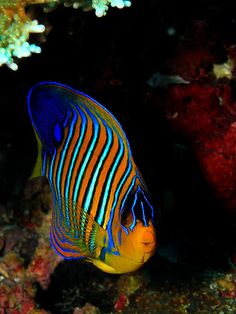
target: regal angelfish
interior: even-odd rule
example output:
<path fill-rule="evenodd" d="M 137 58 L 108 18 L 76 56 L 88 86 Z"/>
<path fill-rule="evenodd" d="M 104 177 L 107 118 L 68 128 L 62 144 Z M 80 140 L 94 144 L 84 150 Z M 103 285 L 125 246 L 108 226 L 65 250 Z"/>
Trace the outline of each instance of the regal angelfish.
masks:
<path fill-rule="evenodd" d="M 120 274 L 137 270 L 154 254 L 156 243 L 155 230 L 153 224 L 154 211 L 144 182 L 134 162 L 127 138 L 119 123 L 109 111 L 89 96 L 64 85 L 53 82 L 42 82 L 31 88 L 28 95 L 28 109 L 30 117 L 38 142 L 38 155 L 36 165 L 32 176 L 44 176 L 48 178 L 53 197 L 53 212 L 50 236 L 52 246 L 61 256 L 68 259 L 85 258 L 99 268 L 106 272 Z"/>

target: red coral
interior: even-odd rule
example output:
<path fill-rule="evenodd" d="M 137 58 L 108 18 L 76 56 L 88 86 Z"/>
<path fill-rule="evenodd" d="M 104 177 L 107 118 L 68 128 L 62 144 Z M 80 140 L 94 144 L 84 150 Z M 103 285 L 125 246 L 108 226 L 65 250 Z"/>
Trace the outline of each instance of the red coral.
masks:
<path fill-rule="evenodd" d="M 208 181 L 215 190 L 218 197 L 222 199 L 228 208 L 232 211 L 236 212 L 236 198 L 235 194 L 236 186 L 236 104 L 232 96 L 233 92 L 231 88 L 228 84 L 219 84 L 216 86 L 203 84 L 199 82 L 195 82 L 188 85 L 171 87 L 166 104 L 167 117 L 176 131 L 183 134 L 189 141 L 194 149 L 202 169 Z"/>
<path fill-rule="evenodd" d="M 120 293 L 120 294 L 114 305 L 114 309 L 119 312 L 125 310 L 123 309 L 129 305 L 129 299 L 124 293 Z"/>
<path fill-rule="evenodd" d="M 40 240 L 39 244 L 36 250 L 32 260 L 28 268 L 28 274 L 34 277 L 39 284 L 40 284 L 43 289 L 47 289 L 50 283 L 50 277 L 58 263 L 62 260 L 52 249 L 49 243 L 45 242 L 44 240 Z"/>
<path fill-rule="evenodd" d="M 0 285 L 0 314 L 1 310 L 10 314 L 24 314 L 28 313 L 36 307 L 34 299 L 35 295 L 35 290 L 34 285 L 32 281 L 26 278 L 24 269 L 22 261 L 14 252 L 7 253 L 0 264 L 0 269 L 5 278 Z"/>
<path fill-rule="evenodd" d="M 168 62 L 168 73 L 170 74 L 179 75 L 186 80 L 190 80 L 194 79 L 200 80 L 206 78 L 210 76 L 209 70 L 212 66 L 213 63 L 217 63 L 218 57 L 216 53 L 217 49 L 217 44 L 216 38 L 211 38 L 212 31 L 206 21 L 202 20 L 194 20 L 192 26 L 187 29 L 185 36 L 181 36 L 176 47 L 176 53 L 175 57 Z"/>

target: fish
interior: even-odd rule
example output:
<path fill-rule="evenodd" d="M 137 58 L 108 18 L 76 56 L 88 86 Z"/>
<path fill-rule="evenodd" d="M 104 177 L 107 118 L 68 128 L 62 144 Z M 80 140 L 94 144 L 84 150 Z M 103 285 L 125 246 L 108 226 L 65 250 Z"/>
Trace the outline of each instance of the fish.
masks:
<path fill-rule="evenodd" d="M 52 194 L 52 219 L 50 229 L 50 242 L 55 251 L 65 259 L 83 259 L 105 272 L 113 274 L 122 274 L 136 271 L 153 256 L 156 249 L 156 235 L 154 207 L 143 178 L 134 161 L 129 142 L 120 124 L 112 114 L 102 105 L 91 97 L 66 85 L 56 82 L 40 82 L 30 88 L 27 97 L 27 102 L 29 117 L 37 139 L 38 147 L 38 154 L 34 169 L 31 177 L 45 176 L 49 182 Z"/>

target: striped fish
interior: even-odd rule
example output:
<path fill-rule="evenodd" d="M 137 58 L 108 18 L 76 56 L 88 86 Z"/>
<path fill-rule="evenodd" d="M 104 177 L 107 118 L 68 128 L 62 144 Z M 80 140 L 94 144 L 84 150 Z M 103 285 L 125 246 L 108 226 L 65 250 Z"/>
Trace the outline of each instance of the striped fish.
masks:
<path fill-rule="evenodd" d="M 67 259 L 85 258 L 99 268 L 106 272 L 120 274 L 134 271 L 138 269 L 153 255 L 156 245 L 156 238 L 153 223 L 153 207 L 150 201 L 145 184 L 134 162 L 127 138 L 119 123 L 107 109 L 90 97 L 67 86 L 54 82 L 42 82 L 31 88 L 28 95 L 28 111 L 38 142 L 38 156 L 32 177 L 41 175 L 48 178 L 53 196 L 53 214 L 50 232 L 51 243 L 56 252 Z"/>

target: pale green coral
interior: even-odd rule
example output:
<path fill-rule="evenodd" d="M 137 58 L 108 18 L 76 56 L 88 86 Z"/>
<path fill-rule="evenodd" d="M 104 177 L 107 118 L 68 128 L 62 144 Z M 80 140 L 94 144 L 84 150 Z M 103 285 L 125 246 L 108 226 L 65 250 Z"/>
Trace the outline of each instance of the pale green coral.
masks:
<path fill-rule="evenodd" d="M 107 9 L 108 11 L 108 6 L 111 5 L 112 7 L 116 7 L 121 9 L 122 8 L 131 6 L 131 2 L 130 1 L 122 0 L 93 0 L 92 2 L 92 6 L 95 10 L 96 15 L 99 17 L 106 15 Z"/>
<path fill-rule="evenodd" d="M 96 16 L 100 17 L 105 16 L 109 7 L 109 6 L 114 7 L 120 8 L 129 7 L 131 6 L 131 1 L 127 0 L 62 0 L 62 1 L 66 7 L 72 7 L 76 9 L 81 8 L 85 10 L 90 10 L 88 9 L 93 8 L 95 11 Z"/>
<path fill-rule="evenodd" d="M 42 33 L 45 29 L 44 25 L 38 25 L 37 19 L 32 21 L 26 14 L 24 6 L 26 2 L 23 2 L 23 0 L 0 0 L 0 66 L 5 64 L 13 70 L 17 70 L 18 68 L 17 64 L 14 62 L 14 58 L 18 58 L 27 57 L 34 53 L 40 53 L 41 48 L 34 44 L 30 44 L 28 41 L 31 33 Z M 34 3 L 41 0 L 31 0 Z"/>
<path fill-rule="evenodd" d="M 0 0 L 0 66 L 5 64 L 14 71 L 18 69 L 17 63 L 13 60 L 16 58 L 28 57 L 33 53 L 40 53 L 42 49 L 34 44 L 30 44 L 29 39 L 31 33 L 42 33 L 45 29 L 44 25 L 39 25 L 37 20 L 30 20 L 25 11 L 25 7 L 35 4 L 46 4 L 45 11 L 46 12 L 60 4 L 64 4 L 66 6 L 71 6 L 74 8 L 81 8 L 84 10 L 94 9 L 97 16 L 100 17 L 106 15 L 109 6 L 120 8 L 129 7 L 132 3 L 128 0 Z"/>
<path fill-rule="evenodd" d="M 9 25 L 5 31 L 2 31 L 3 27 L 2 22 L 0 29 L 0 66 L 5 64 L 13 70 L 17 70 L 18 68 L 17 64 L 14 61 L 14 57 L 18 58 L 27 57 L 34 53 L 40 53 L 42 49 L 34 44 L 30 44 L 28 41 L 30 33 L 42 33 L 45 29 L 44 25 L 39 25 L 37 20 L 32 20 L 34 21 L 29 20 L 22 22 L 18 14 L 14 14 L 12 19 Z M 5 18 L 5 19 L 5 26 L 10 20 Z"/>

